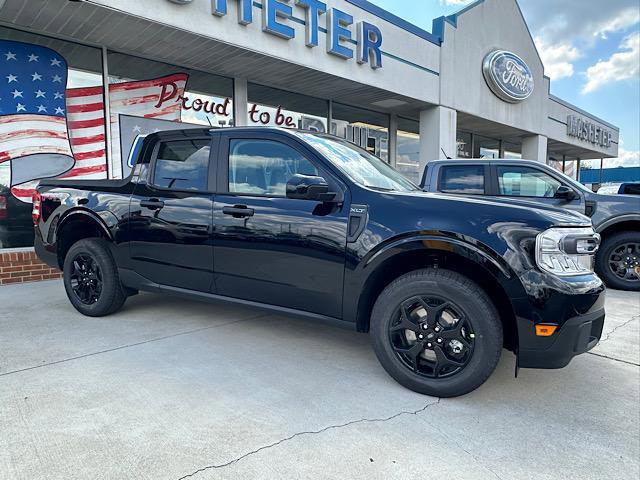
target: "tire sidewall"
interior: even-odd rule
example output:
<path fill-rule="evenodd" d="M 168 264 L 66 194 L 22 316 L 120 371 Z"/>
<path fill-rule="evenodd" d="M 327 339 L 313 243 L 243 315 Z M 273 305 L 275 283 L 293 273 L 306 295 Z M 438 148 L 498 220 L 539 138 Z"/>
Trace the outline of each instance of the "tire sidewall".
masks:
<path fill-rule="evenodd" d="M 476 295 L 455 279 L 449 278 L 437 280 L 438 274 L 434 272 L 428 272 L 430 277 L 408 282 L 396 282 L 382 293 L 373 310 L 371 322 L 372 339 L 376 353 L 387 372 L 400 383 L 414 391 L 443 397 L 461 395 L 475 389 L 483 383 L 494 370 L 502 350 L 502 326 L 493 305 Z M 400 304 L 412 297 L 430 295 L 451 301 L 469 319 L 475 334 L 473 356 L 463 370 L 451 377 L 435 379 L 419 376 L 407 368 L 397 356 L 389 339 L 388 329 Z"/>
<path fill-rule="evenodd" d="M 64 265 L 63 278 L 65 289 L 68 297 L 73 306 L 81 313 L 88 316 L 102 316 L 110 313 L 115 302 L 122 293 L 114 261 L 106 243 L 100 239 L 89 239 L 79 241 L 71 247 L 65 259 Z M 71 284 L 71 273 L 73 270 L 73 261 L 77 256 L 82 254 L 91 257 L 96 263 L 100 270 L 102 278 L 102 290 L 99 298 L 96 303 L 89 305 L 83 303 L 74 293 Z"/>

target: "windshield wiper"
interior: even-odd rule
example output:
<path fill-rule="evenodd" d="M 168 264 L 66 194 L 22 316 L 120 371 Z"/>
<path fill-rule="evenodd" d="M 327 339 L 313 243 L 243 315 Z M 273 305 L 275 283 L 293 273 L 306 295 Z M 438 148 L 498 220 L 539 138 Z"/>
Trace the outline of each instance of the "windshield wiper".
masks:
<path fill-rule="evenodd" d="M 368 188 L 379 191 L 386 192 L 392 192 L 397 191 L 394 189 L 387 188 L 374 186 L 369 185 L 364 185 Z"/>

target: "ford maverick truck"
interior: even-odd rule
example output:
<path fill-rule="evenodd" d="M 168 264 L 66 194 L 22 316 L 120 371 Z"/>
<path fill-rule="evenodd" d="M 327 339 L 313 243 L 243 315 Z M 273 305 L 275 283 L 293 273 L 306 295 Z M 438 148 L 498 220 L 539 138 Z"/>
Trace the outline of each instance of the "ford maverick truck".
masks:
<path fill-rule="evenodd" d="M 604 285 L 592 269 L 600 238 L 585 215 L 551 208 L 423 192 L 382 160 L 338 137 L 309 132 L 262 128 L 231 128 L 158 132 L 143 139 L 131 176 L 122 180 L 42 180 L 33 201 L 37 253 L 45 262 L 63 270 L 65 290 L 72 305 L 82 314 L 101 317 L 120 310 L 128 297 L 141 291 L 180 295 L 203 300 L 234 302 L 322 321 L 340 321 L 370 335 L 375 352 L 385 370 L 401 384 L 419 393 L 444 397 L 463 395 L 480 386 L 493 372 L 504 348 L 515 352 L 520 368 L 559 368 L 596 345 L 604 328 Z"/>

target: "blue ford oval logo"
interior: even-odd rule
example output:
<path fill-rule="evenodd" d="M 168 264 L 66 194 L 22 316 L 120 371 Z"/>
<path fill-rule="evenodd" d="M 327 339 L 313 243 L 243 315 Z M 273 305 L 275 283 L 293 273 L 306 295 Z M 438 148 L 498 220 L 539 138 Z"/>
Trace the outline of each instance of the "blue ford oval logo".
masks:
<path fill-rule="evenodd" d="M 519 57 L 515 54 L 504 50 L 497 50 L 488 54 L 485 58 L 483 65 L 483 73 L 488 85 L 495 94 L 503 100 L 512 103 L 520 102 L 527 99 L 532 95 L 534 88 L 534 81 L 532 73 L 527 64 Z"/>

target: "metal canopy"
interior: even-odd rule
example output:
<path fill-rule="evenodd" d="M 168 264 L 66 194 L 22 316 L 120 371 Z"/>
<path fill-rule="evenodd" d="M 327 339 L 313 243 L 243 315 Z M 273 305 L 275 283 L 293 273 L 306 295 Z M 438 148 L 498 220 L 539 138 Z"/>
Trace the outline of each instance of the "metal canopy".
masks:
<path fill-rule="evenodd" d="M 245 78 L 249 81 L 311 96 L 384 112 L 393 113 L 418 119 L 419 111 L 430 105 L 391 92 L 254 52 L 188 32 L 108 9 L 89 3 L 64 0 L 7 0 L 0 13 L 0 23 L 6 26 L 100 47 L 104 46 L 112 50 L 219 75 Z M 384 102 L 394 106 L 383 108 L 376 102 Z"/>

